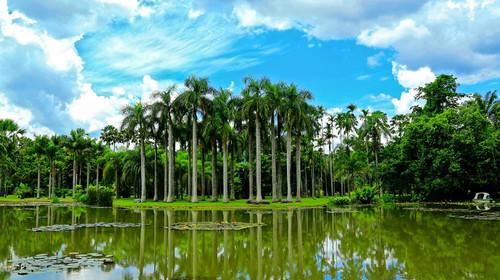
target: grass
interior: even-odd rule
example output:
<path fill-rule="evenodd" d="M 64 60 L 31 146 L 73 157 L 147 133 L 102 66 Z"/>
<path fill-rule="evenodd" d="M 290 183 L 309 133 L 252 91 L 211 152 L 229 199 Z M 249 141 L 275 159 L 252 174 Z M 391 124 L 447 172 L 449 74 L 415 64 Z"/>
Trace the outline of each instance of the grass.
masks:
<path fill-rule="evenodd" d="M 0 203 L 24 203 L 28 204 L 35 203 L 51 203 L 52 199 L 47 198 L 49 197 L 33 198 L 27 198 L 23 199 L 19 198 L 15 195 L 7 195 L 6 197 L 2 196 L 0 196 Z M 70 197 L 66 197 L 68 198 L 59 198 L 60 203 L 70 203 L 74 200 Z"/>
<path fill-rule="evenodd" d="M 328 197 L 322 197 L 320 198 L 302 198 L 301 202 L 282 203 L 280 202 L 265 204 L 248 204 L 246 199 L 241 199 L 232 201 L 225 203 L 221 201 L 215 202 L 208 200 L 201 200 L 197 203 L 193 203 L 185 200 L 179 200 L 171 203 L 167 203 L 162 201 L 156 201 L 149 200 L 143 203 L 136 203 L 133 198 L 113 199 L 113 207 L 134 208 L 161 208 L 184 209 L 203 209 L 207 210 L 228 209 L 278 209 L 301 208 L 321 207 L 327 205 L 330 198 Z M 0 197 L 0 203 L 16 203 L 33 204 L 38 203 L 47 204 L 51 203 L 51 199 L 46 197 L 36 198 L 29 198 L 21 199 L 14 195 L 9 195 L 6 197 Z M 69 197 L 67 198 L 59 198 L 61 203 L 70 203 L 74 200 Z M 270 197 L 265 199 L 271 201 Z"/>
<path fill-rule="evenodd" d="M 201 200 L 196 203 L 189 202 L 184 200 L 168 203 L 161 201 L 147 201 L 143 203 L 138 203 L 131 199 L 115 199 L 113 203 L 113 207 L 138 208 L 154 208 L 156 207 L 161 208 L 184 209 L 203 209 L 207 210 L 228 209 L 277 209 L 302 208 L 321 207 L 327 205 L 330 198 L 326 197 L 320 198 L 302 198 L 302 202 L 283 203 L 279 202 L 267 204 L 248 204 L 246 199 L 241 199 L 232 201 L 225 203 L 221 201 L 213 202 L 209 200 Z M 267 197 L 266 199 L 270 201 Z"/>

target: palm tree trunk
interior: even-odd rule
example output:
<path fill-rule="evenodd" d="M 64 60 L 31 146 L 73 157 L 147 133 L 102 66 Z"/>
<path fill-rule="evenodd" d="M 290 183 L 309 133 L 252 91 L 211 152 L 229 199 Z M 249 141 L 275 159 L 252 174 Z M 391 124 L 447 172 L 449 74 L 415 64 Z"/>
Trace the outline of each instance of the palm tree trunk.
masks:
<path fill-rule="evenodd" d="M 52 165 L 52 177 L 51 181 L 52 187 L 52 197 L 56 196 L 55 195 L 55 177 L 56 173 L 55 162 L 53 162 Z"/>
<path fill-rule="evenodd" d="M 291 139 L 292 135 L 291 134 L 291 129 L 289 128 L 287 132 L 287 142 L 286 146 L 287 160 L 287 165 L 286 169 L 287 173 L 287 201 L 290 202 L 292 201 L 291 184 L 291 148 L 292 150 L 291 144 L 292 146 Z"/>
<path fill-rule="evenodd" d="M 114 169 L 115 173 L 115 186 L 116 198 L 119 198 L 119 189 L 118 172 L 118 165 L 116 159 L 113 159 L 114 163 L 115 171 Z"/>
<path fill-rule="evenodd" d="M 86 188 L 90 187 L 89 186 L 90 178 L 90 164 L 88 161 L 87 166 L 86 175 L 87 173 L 86 180 Z"/>
<path fill-rule="evenodd" d="M 169 168 L 168 177 L 169 182 L 168 185 L 168 195 L 167 199 L 168 203 L 173 201 L 174 183 L 174 165 L 175 155 L 173 139 L 173 130 L 171 121 L 169 119 L 168 126 L 168 153 L 169 151 L 168 162 Z"/>
<path fill-rule="evenodd" d="M 282 170 L 280 158 L 282 147 L 281 135 L 282 125 L 280 113 L 278 111 L 277 118 L 277 146 L 276 144 L 277 161 L 275 164 L 275 166 L 277 170 L 277 199 L 280 201 L 282 198 L 282 191 L 283 183 Z"/>
<path fill-rule="evenodd" d="M 145 202 L 146 200 L 146 178 L 145 159 L 145 148 L 144 139 L 141 139 L 140 144 L 140 149 L 141 167 L 140 165 L 141 171 L 141 202 Z"/>
<path fill-rule="evenodd" d="M 249 138 L 248 142 L 249 144 L 248 156 L 249 158 L 249 200 L 254 200 L 253 193 L 253 149 L 253 138 L 250 132 L 248 136 Z"/>
<path fill-rule="evenodd" d="M 215 137 L 212 136 L 211 143 L 211 157 L 212 179 L 211 177 L 212 185 L 212 201 L 217 201 L 217 182 L 216 178 L 217 162 L 217 156 L 216 141 Z"/>
<path fill-rule="evenodd" d="M 311 174 L 311 195 L 312 197 L 316 197 L 316 193 L 315 178 L 315 170 L 314 157 L 312 161 Z"/>
<path fill-rule="evenodd" d="M 255 136 L 256 134 L 256 186 L 257 190 L 256 201 L 258 202 L 262 202 L 261 178 L 261 149 L 260 128 L 260 120 L 258 112 L 256 115 Z"/>
<path fill-rule="evenodd" d="M 52 198 L 52 161 L 50 161 L 50 167 L 49 176 L 48 191 L 48 195 L 47 193 L 48 198 Z M 0 186 L 1 188 L 1 184 Z"/>
<path fill-rule="evenodd" d="M 231 151 L 230 168 L 230 172 L 229 170 L 230 176 L 230 199 L 233 200 L 235 199 L 234 180 L 234 155 L 235 157 L 234 148 L 234 143 L 231 143 Z"/>
<path fill-rule="evenodd" d="M 153 200 L 156 201 L 158 200 L 158 186 L 157 165 L 157 144 L 155 139 L 154 144 L 154 179 L 153 177 L 154 183 L 154 196 Z"/>
<path fill-rule="evenodd" d="M 300 135 L 298 135 L 296 139 L 296 181 L 297 185 L 296 196 L 296 200 L 298 203 L 301 199 L 301 152 Z"/>
<path fill-rule="evenodd" d="M 201 176 L 201 194 L 202 200 L 205 200 L 205 189 L 206 185 L 205 180 L 205 176 L 206 170 L 205 163 L 206 155 L 205 148 L 204 146 L 201 150 L 201 158 L 202 156 L 201 163 L 201 169 L 202 167 Z"/>
<path fill-rule="evenodd" d="M 376 182 L 377 186 L 379 189 L 379 195 L 382 196 L 383 192 L 382 186 L 379 180 L 378 167 L 378 153 L 376 152 L 374 152 L 375 156 L 375 160 L 376 172 L 375 170 L 376 178 Z"/>
<path fill-rule="evenodd" d="M 76 155 L 74 155 L 73 158 L 73 174 L 72 189 L 72 193 L 73 199 L 75 196 L 75 188 L 77 180 L 76 176 L 77 174 L 77 170 Z"/>
<path fill-rule="evenodd" d="M 198 145 L 197 136 L 197 126 L 196 113 L 193 114 L 192 125 L 192 172 L 192 195 L 191 202 L 198 202 L 197 191 L 197 143 Z"/>
<path fill-rule="evenodd" d="M 333 196 L 335 195 L 334 191 L 333 180 L 333 166 L 331 158 L 332 157 L 331 146 L 332 145 L 330 141 L 329 146 L 329 158 L 328 156 L 329 161 L 329 165 L 330 181 L 330 187 L 331 195 Z"/>
<path fill-rule="evenodd" d="M 40 198 L 40 191 L 41 175 L 41 169 L 39 164 L 38 163 L 37 174 L 37 198 Z"/>
<path fill-rule="evenodd" d="M 189 141 L 187 151 L 188 158 L 187 175 L 187 186 L 186 193 L 188 197 L 188 200 L 191 195 L 192 185 L 192 157 L 190 153 L 190 151 L 193 149 L 191 148 L 192 144 L 191 141 Z"/>
<path fill-rule="evenodd" d="M 228 202 L 229 201 L 228 194 L 228 162 L 227 139 L 223 139 L 223 146 L 222 148 L 223 152 L 223 200 L 224 202 Z"/>
<path fill-rule="evenodd" d="M 274 202 L 278 201 L 277 196 L 277 190 L 276 169 L 276 139 L 274 123 L 274 114 L 273 112 L 271 119 L 271 156 L 272 160 L 271 164 L 272 178 L 272 201 Z"/>
<path fill-rule="evenodd" d="M 164 136 L 164 149 L 165 153 L 164 172 L 164 190 L 163 201 L 166 202 L 168 201 L 168 162 L 170 155 L 169 157 L 168 150 L 168 137 L 166 133 Z"/>
<path fill-rule="evenodd" d="M 97 162 L 96 167 L 96 188 L 98 191 L 99 187 L 99 165 Z"/>

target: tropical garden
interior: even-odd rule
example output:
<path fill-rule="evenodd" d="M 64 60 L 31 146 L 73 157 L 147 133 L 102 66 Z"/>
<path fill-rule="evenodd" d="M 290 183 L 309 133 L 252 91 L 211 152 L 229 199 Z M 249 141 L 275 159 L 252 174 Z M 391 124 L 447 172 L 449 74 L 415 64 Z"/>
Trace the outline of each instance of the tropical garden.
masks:
<path fill-rule="evenodd" d="M 351 104 L 341 112 L 332 112 L 312 103 L 313 93 L 296 85 L 248 77 L 244 79 L 244 88 L 238 94 L 211 86 L 208 79 L 192 76 L 186 79 L 182 90 L 172 87 L 153 93 L 153 102 L 131 104 L 122 109 L 122 124 L 116 127 L 109 125 L 102 129 L 99 137 L 92 137 L 83 129 L 72 130 L 68 135 L 36 135 L 28 138 L 25 130 L 10 119 L 0 119 L 0 193 L 4 196 L 66 198 L 97 204 L 119 198 L 134 199 L 138 202 L 153 201 L 213 201 L 226 202 L 243 199 L 255 204 L 300 201 L 304 199 L 334 196 L 341 200 L 369 203 L 376 198 L 386 201 L 442 201 L 471 199 L 475 192 L 484 191 L 498 197 L 500 189 L 498 179 L 500 107 L 495 90 L 483 95 L 459 93 L 456 77 L 441 74 L 435 81 L 417 89 L 419 103 L 408 114 L 389 116 L 385 112 L 363 109 Z"/>

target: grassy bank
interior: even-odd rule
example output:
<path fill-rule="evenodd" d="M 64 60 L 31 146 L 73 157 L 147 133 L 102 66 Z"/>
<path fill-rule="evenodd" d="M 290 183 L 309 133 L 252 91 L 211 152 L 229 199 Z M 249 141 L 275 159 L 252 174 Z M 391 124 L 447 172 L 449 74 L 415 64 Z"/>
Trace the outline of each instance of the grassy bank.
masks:
<path fill-rule="evenodd" d="M 47 197 L 35 198 L 25 198 L 23 199 L 19 198 L 15 195 L 7 195 L 6 197 L 2 196 L 0 196 L 0 203 L 6 203 L 4 204 L 11 203 L 32 204 L 50 204 L 52 200 Z M 64 203 L 69 203 L 73 202 L 73 198 L 67 197 L 69 198 L 59 198 L 59 202 Z"/>
<path fill-rule="evenodd" d="M 187 201 L 176 201 L 171 203 L 167 203 L 162 201 L 147 201 L 143 203 L 138 203 L 131 199 L 116 199 L 112 202 L 114 207 L 136 208 L 156 208 L 154 207 L 162 208 L 185 209 L 204 209 L 208 210 L 227 209 L 277 209 L 300 208 L 322 207 L 328 204 L 329 198 L 327 197 L 320 198 L 303 198 L 301 202 L 281 203 L 281 202 L 265 204 L 248 204 L 246 200 L 243 199 L 231 201 L 227 203 L 220 201 L 216 202 L 212 202 L 208 200 L 195 203 Z"/>

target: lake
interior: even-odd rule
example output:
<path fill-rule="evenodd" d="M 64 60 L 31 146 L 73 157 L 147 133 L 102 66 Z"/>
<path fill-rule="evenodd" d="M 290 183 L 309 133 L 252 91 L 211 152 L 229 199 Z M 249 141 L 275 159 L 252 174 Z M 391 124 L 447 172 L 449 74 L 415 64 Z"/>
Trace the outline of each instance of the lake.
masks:
<path fill-rule="evenodd" d="M 333 279 L 500 279 L 500 221 L 471 220 L 449 217 L 466 213 L 459 211 L 435 211 L 431 208 L 420 209 L 367 207 L 332 212 L 325 208 L 285 210 L 249 210 L 205 211 L 156 209 L 140 210 L 83 207 L 75 206 L 0 206 L 0 279 L 134 279 L 139 278 L 158 279 Z M 8 271 L 12 266 L 12 260 L 43 254 L 65 256 L 71 252 L 111 254 L 115 264 L 57 269 L 23 275 Z M 182 231 L 164 228 L 176 222 L 225 222 L 229 223 L 246 222 L 264 224 L 250 229 L 213 231 Z M 65 232 L 32 232 L 31 228 L 57 224 L 87 224 L 96 222 L 119 223 L 138 223 L 137 227 L 123 228 L 82 228 Z M 488 212 L 498 213 L 499 209 L 494 208 Z M 453 209 L 459 206 L 446 206 Z"/>

